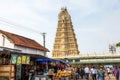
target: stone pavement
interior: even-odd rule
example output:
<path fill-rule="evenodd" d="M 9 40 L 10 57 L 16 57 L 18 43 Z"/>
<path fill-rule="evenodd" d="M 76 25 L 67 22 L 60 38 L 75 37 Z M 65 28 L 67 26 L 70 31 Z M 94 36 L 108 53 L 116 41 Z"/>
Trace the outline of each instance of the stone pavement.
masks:
<path fill-rule="evenodd" d="M 110 74 L 110 79 L 107 75 L 105 78 L 105 80 L 115 80 L 115 78 L 113 74 Z"/>
<path fill-rule="evenodd" d="M 114 75 L 110 74 L 110 79 L 106 74 L 105 79 L 106 80 L 115 80 L 115 79 Z M 87 80 L 85 78 L 83 79 L 78 79 L 81 80 Z M 89 80 L 92 80 L 91 76 Z M 75 80 L 73 79 L 72 79 L 70 80 Z"/>

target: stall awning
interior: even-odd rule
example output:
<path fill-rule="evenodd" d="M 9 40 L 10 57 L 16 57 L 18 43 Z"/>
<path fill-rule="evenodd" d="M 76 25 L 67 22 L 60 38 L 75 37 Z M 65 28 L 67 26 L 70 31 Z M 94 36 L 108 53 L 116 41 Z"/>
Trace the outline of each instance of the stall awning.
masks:
<path fill-rule="evenodd" d="M 64 65 L 68 65 L 70 63 L 59 60 L 56 60 L 48 58 L 37 58 L 36 61 L 39 62 L 53 62 L 58 64 L 59 63 L 60 63 Z"/>
<path fill-rule="evenodd" d="M 53 59 L 45 58 L 37 58 L 36 61 L 45 62 L 51 62 L 52 60 Z"/>

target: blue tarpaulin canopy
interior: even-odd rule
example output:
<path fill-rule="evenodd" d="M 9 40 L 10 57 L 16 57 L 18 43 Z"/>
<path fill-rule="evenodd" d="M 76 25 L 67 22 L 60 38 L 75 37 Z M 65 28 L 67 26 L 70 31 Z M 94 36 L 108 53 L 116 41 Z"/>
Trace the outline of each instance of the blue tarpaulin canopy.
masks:
<path fill-rule="evenodd" d="M 45 58 L 40 58 L 36 59 L 36 61 L 45 62 L 51 62 L 52 60 L 53 59 Z"/>
<path fill-rule="evenodd" d="M 39 58 L 37 59 L 36 60 L 36 61 L 40 61 L 40 62 L 45 60 L 43 58 Z"/>
<path fill-rule="evenodd" d="M 56 60 L 48 58 L 39 58 L 37 59 L 36 60 L 36 61 L 41 62 L 54 62 L 58 64 L 60 63 L 66 65 L 70 63 L 59 60 Z"/>
<path fill-rule="evenodd" d="M 69 64 L 69 62 L 60 61 L 60 63 L 64 64 L 65 65 Z"/>

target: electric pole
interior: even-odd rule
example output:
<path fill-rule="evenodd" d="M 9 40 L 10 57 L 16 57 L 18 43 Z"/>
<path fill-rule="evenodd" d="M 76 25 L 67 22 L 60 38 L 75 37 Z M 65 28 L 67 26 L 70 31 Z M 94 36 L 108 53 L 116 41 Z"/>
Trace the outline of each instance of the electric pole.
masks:
<path fill-rule="evenodd" d="M 43 41 L 44 51 L 44 56 L 46 56 L 45 45 L 45 34 L 47 33 L 41 33 L 43 37 Z"/>

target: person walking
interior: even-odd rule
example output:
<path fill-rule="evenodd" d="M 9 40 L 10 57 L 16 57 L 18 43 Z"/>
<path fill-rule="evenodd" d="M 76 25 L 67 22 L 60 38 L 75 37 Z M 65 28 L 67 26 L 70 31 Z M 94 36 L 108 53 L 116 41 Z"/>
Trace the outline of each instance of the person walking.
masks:
<path fill-rule="evenodd" d="M 110 73 L 110 68 L 108 67 L 106 68 L 106 72 L 109 80 L 110 79 L 111 79 L 110 75 L 111 71 Z"/>
<path fill-rule="evenodd" d="M 81 78 L 82 80 L 85 74 L 84 67 L 81 67 L 79 70 L 79 71 Z"/>
<path fill-rule="evenodd" d="M 75 73 L 76 79 L 74 80 L 78 80 L 79 78 L 79 70 L 78 66 L 75 70 Z"/>
<path fill-rule="evenodd" d="M 92 70 L 91 68 L 92 80 L 97 80 L 96 76 L 97 72 L 96 68 L 93 66 Z"/>
<path fill-rule="evenodd" d="M 120 75 L 118 67 L 116 65 L 114 69 L 113 68 L 113 73 L 114 75 L 116 80 L 119 80 L 119 73 Z"/>
<path fill-rule="evenodd" d="M 103 67 L 100 67 L 98 71 L 97 70 L 98 80 L 105 80 L 105 70 L 104 72 Z"/>
<path fill-rule="evenodd" d="M 87 80 L 89 80 L 89 75 L 90 71 L 88 66 L 86 66 L 84 70 L 85 72 L 85 76 Z"/>

